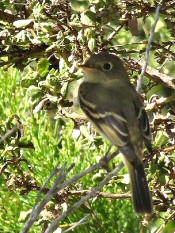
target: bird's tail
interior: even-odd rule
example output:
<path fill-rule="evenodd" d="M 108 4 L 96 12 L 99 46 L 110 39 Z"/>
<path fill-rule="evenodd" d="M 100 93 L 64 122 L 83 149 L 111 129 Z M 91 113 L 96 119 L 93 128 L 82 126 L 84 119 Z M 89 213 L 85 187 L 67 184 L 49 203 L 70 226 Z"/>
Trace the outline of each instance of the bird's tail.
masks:
<path fill-rule="evenodd" d="M 153 210 L 152 198 L 151 197 L 144 169 L 143 165 L 140 161 L 136 163 L 127 163 L 128 171 L 129 169 L 130 178 L 132 193 L 134 207 L 136 212 L 142 214 L 151 214 Z"/>

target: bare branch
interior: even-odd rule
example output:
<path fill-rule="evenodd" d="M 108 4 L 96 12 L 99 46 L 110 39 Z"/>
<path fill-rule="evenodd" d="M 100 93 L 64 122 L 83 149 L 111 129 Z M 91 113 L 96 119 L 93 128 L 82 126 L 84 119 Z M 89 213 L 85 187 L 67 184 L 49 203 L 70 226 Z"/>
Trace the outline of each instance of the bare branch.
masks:
<path fill-rule="evenodd" d="M 59 167 L 57 165 L 56 167 L 51 173 L 49 177 L 41 188 L 40 188 L 37 198 L 35 205 L 33 209 L 34 210 L 39 202 L 41 197 L 41 194 L 45 191 L 47 186 L 52 178 L 61 170 L 57 168 Z"/>
<path fill-rule="evenodd" d="M 149 111 L 153 109 L 158 106 L 159 106 L 163 107 L 165 104 L 170 102 L 175 101 L 175 95 L 173 95 L 169 97 L 160 97 L 160 98 L 155 100 L 154 102 L 149 104 L 146 106 L 146 110 Z"/>
<path fill-rule="evenodd" d="M 45 233 L 52 233 L 57 227 L 59 222 L 65 218 L 74 211 L 78 208 L 84 203 L 88 201 L 90 199 L 95 196 L 98 191 L 102 189 L 102 187 L 108 183 L 112 177 L 118 173 L 123 167 L 124 166 L 123 163 L 120 163 L 113 171 L 108 174 L 107 175 L 103 180 L 97 187 L 93 188 L 91 192 L 84 197 L 82 198 L 70 208 L 66 211 L 59 217 L 54 220 L 46 230 Z"/>
<path fill-rule="evenodd" d="M 103 198 L 118 199 L 124 199 L 129 198 L 132 196 L 129 194 L 116 194 L 110 193 L 100 192 L 96 194 L 99 197 Z M 90 193 L 92 191 L 88 190 L 69 190 L 69 194 L 74 195 L 80 196 L 84 196 Z"/>
<path fill-rule="evenodd" d="M 0 10 L 0 18 L 3 22 L 4 21 L 11 23 L 14 21 L 18 19 L 21 19 L 15 15 L 9 13 L 2 10 Z"/>
<path fill-rule="evenodd" d="M 155 69 L 150 66 L 147 66 L 147 69 L 145 75 L 150 78 L 154 81 L 159 83 L 163 83 L 166 86 L 170 88 L 175 89 L 175 79 L 172 77 L 162 73 Z M 141 61 L 139 61 L 139 65 L 143 65 L 143 62 Z"/>
<path fill-rule="evenodd" d="M 87 214 L 86 216 L 81 219 L 81 220 L 77 222 L 72 226 L 61 233 L 65 233 L 72 230 L 77 227 L 86 223 L 85 221 L 90 215 L 91 214 Z"/>
<path fill-rule="evenodd" d="M 18 131 L 18 127 L 16 126 L 15 126 L 10 130 L 9 130 L 5 135 L 0 138 L 0 144 L 1 144 L 8 138 Z"/>
<path fill-rule="evenodd" d="M 166 225 L 170 219 L 173 219 L 175 215 L 175 211 L 171 213 L 168 217 L 167 219 L 166 217 L 166 221 L 154 232 L 157 233 L 161 233 L 163 229 Z"/>
<path fill-rule="evenodd" d="M 62 190 L 66 187 L 70 186 L 70 185 L 78 180 L 84 176 L 104 166 L 104 161 L 108 161 L 108 162 L 118 154 L 118 151 L 115 151 L 112 155 L 108 154 L 107 154 L 96 164 L 85 170 L 67 181 L 63 183 L 62 182 L 66 179 L 67 173 L 72 169 L 72 165 L 66 172 L 65 169 L 65 165 L 60 169 L 58 170 L 56 169 L 52 172 L 50 176 L 44 185 L 39 193 L 39 197 L 37 199 L 36 204 L 31 214 L 29 219 L 26 223 L 25 226 L 21 232 L 22 233 L 27 233 L 35 221 L 37 217 L 43 209 L 45 205 L 49 202 L 54 195 L 61 190 Z M 43 190 L 48 182 L 58 171 L 59 171 L 58 177 L 55 182 L 51 189 L 48 191 L 45 197 L 40 204 L 40 205 L 37 206 L 38 203 L 40 198 L 40 194 Z M 123 164 L 122 162 L 122 166 L 123 168 Z"/>
<path fill-rule="evenodd" d="M 109 161 L 108 162 L 118 154 L 118 151 L 116 151 L 111 155 L 107 155 L 99 161 L 99 163 L 95 164 L 82 172 L 72 178 L 59 186 L 55 191 L 55 193 L 56 193 L 65 188 L 66 187 L 70 186 L 73 183 L 77 181 L 84 176 L 95 171 L 96 170 L 102 167 L 103 169 L 104 165 L 104 159 L 105 157 L 105 160 Z"/>
<path fill-rule="evenodd" d="M 172 77 L 160 72 L 159 71 L 155 69 L 150 66 L 147 66 L 147 70 L 145 72 L 145 76 L 146 76 L 152 80 L 157 83 L 161 83 L 166 86 L 172 89 L 175 89 L 175 78 Z M 128 68 L 130 68 L 137 71 L 140 71 L 142 66 L 143 66 L 144 62 L 140 60 L 138 63 L 136 63 L 132 60 L 125 60 L 126 63 Z"/>
<path fill-rule="evenodd" d="M 159 18 L 159 13 L 162 6 L 163 5 L 159 4 L 156 9 L 155 23 L 154 24 L 152 27 L 150 34 L 146 51 L 146 58 L 145 65 L 143 66 L 141 74 L 139 80 L 138 78 L 137 86 L 136 90 L 139 92 L 141 92 L 141 90 L 143 82 L 144 75 L 149 62 L 149 56 L 151 48 L 151 44 L 153 40 L 155 28 Z"/>
<path fill-rule="evenodd" d="M 57 178 L 54 184 L 50 190 L 47 193 L 45 197 L 38 207 L 36 202 L 36 204 L 30 216 L 30 217 L 26 223 L 25 226 L 21 232 L 22 233 L 27 233 L 33 224 L 40 213 L 43 209 L 45 205 L 49 202 L 55 193 L 55 191 L 59 184 L 66 179 L 67 174 L 69 171 L 71 169 L 68 169 L 68 171 L 65 171 L 65 167 L 66 165 L 67 164 L 63 165 L 61 169 L 59 169 L 59 173 Z M 54 174 L 58 172 L 57 168 L 56 170 L 55 168 L 54 172 L 52 172 L 50 178 L 49 176 L 49 180 Z M 37 200 L 38 203 L 40 196 Z M 49 181 L 46 181 L 46 185 L 47 183 Z"/>

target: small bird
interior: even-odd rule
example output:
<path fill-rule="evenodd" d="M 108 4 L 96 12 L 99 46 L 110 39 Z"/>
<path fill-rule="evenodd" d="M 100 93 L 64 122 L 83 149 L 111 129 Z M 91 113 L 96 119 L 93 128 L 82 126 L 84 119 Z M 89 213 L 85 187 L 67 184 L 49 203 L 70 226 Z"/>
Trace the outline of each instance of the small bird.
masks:
<path fill-rule="evenodd" d="M 104 52 L 101 53 L 92 55 L 85 63 L 84 65 L 80 65 L 79 68 L 83 69 L 84 75 L 84 79 L 79 88 L 79 102 L 82 109 L 87 116 L 94 124 L 101 133 L 110 141 L 112 145 L 115 145 L 124 156 L 124 161 L 129 172 L 134 207 L 136 212 L 142 214 L 151 214 L 153 210 L 152 200 L 149 189 L 144 169 L 142 151 L 144 143 L 150 153 L 152 151 L 151 140 L 151 136 L 148 118 L 139 94 L 136 91 L 134 87 L 130 82 L 128 75 L 120 58 L 115 55 Z"/>

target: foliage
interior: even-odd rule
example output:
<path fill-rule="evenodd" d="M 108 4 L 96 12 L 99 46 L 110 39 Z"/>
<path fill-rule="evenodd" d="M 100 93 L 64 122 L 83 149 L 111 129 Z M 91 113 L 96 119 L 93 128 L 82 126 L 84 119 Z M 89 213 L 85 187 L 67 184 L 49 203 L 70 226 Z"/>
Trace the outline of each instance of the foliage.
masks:
<path fill-rule="evenodd" d="M 61 167 L 66 161 L 68 168 L 73 163 L 77 164 L 68 175 L 69 178 L 97 162 L 107 152 L 109 145 L 83 117 L 77 103 L 77 90 L 82 74 L 76 67 L 92 53 L 107 50 L 117 54 L 123 59 L 129 75 L 135 85 L 142 68 L 151 28 L 155 20 L 155 13 L 158 2 L 154 1 L 141 0 L 137 1 L 99 0 L 69 0 L 39 0 L 17 1 L 1 0 L 0 5 L 0 95 L 1 99 L 0 106 L 1 119 L 0 132 L 1 167 L 0 176 L 1 189 L 0 204 L 0 232 L 20 232 L 33 207 L 39 191 L 44 182 L 58 163 Z M 149 66 L 145 75 L 142 93 L 150 119 L 153 138 L 154 156 L 149 155 L 144 150 L 145 164 L 154 201 L 155 212 L 151 219 L 144 218 L 134 213 L 130 200 L 124 199 L 117 200 L 101 198 L 94 198 L 83 205 L 60 224 L 59 228 L 66 229 L 88 214 L 90 214 L 85 223 L 74 230 L 76 232 L 144 232 L 175 232 L 174 219 L 175 214 L 174 179 L 175 175 L 174 166 L 175 162 L 174 155 L 174 117 L 175 113 L 174 102 L 175 98 L 174 67 L 175 49 L 174 45 L 175 30 L 174 1 L 162 1 L 162 6 L 151 49 Z M 71 191 L 88 190 L 96 186 L 103 179 L 107 172 L 101 169 L 84 177 L 78 182 L 64 190 L 61 201 L 55 196 L 46 206 L 30 232 L 41 232 L 63 211 L 70 207 L 79 200 L 81 196 L 71 195 Z M 108 193 L 129 193 L 127 170 L 123 168 L 118 177 L 114 177 L 101 191 Z M 121 160 L 117 157 L 109 163 L 112 170 Z M 54 178 L 46 188 L 49 189 L 54 181 Z"/>

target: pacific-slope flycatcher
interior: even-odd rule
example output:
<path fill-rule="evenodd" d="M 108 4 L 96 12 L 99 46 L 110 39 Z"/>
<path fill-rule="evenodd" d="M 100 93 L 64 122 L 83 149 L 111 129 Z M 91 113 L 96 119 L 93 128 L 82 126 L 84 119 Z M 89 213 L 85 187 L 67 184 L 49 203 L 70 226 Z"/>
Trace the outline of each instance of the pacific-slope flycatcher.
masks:
<path fill-rule="evenodd" d="M 102 52 L 104 53 L 94 54 L 90 58 L 85 64 L 79 67 L 83 69 L 85 78 L 79 88 L 79 98 L 80 106 L 88 117 L 95 125 L 99 130 L 113 145 L 117 146 L 120 151 L 124 156 L 125 163 L 129 172 L 134 206 L 137 213 L 148 214 L 152 214 L 152 201 L 144 169 L 142 158 L 142 152 L 143 144 L 145 144 L 148 150 L 152 151 L 149 123 L 147 115 L 139 95 L 131 83 L 121 60 L 115 55 Z"/>

